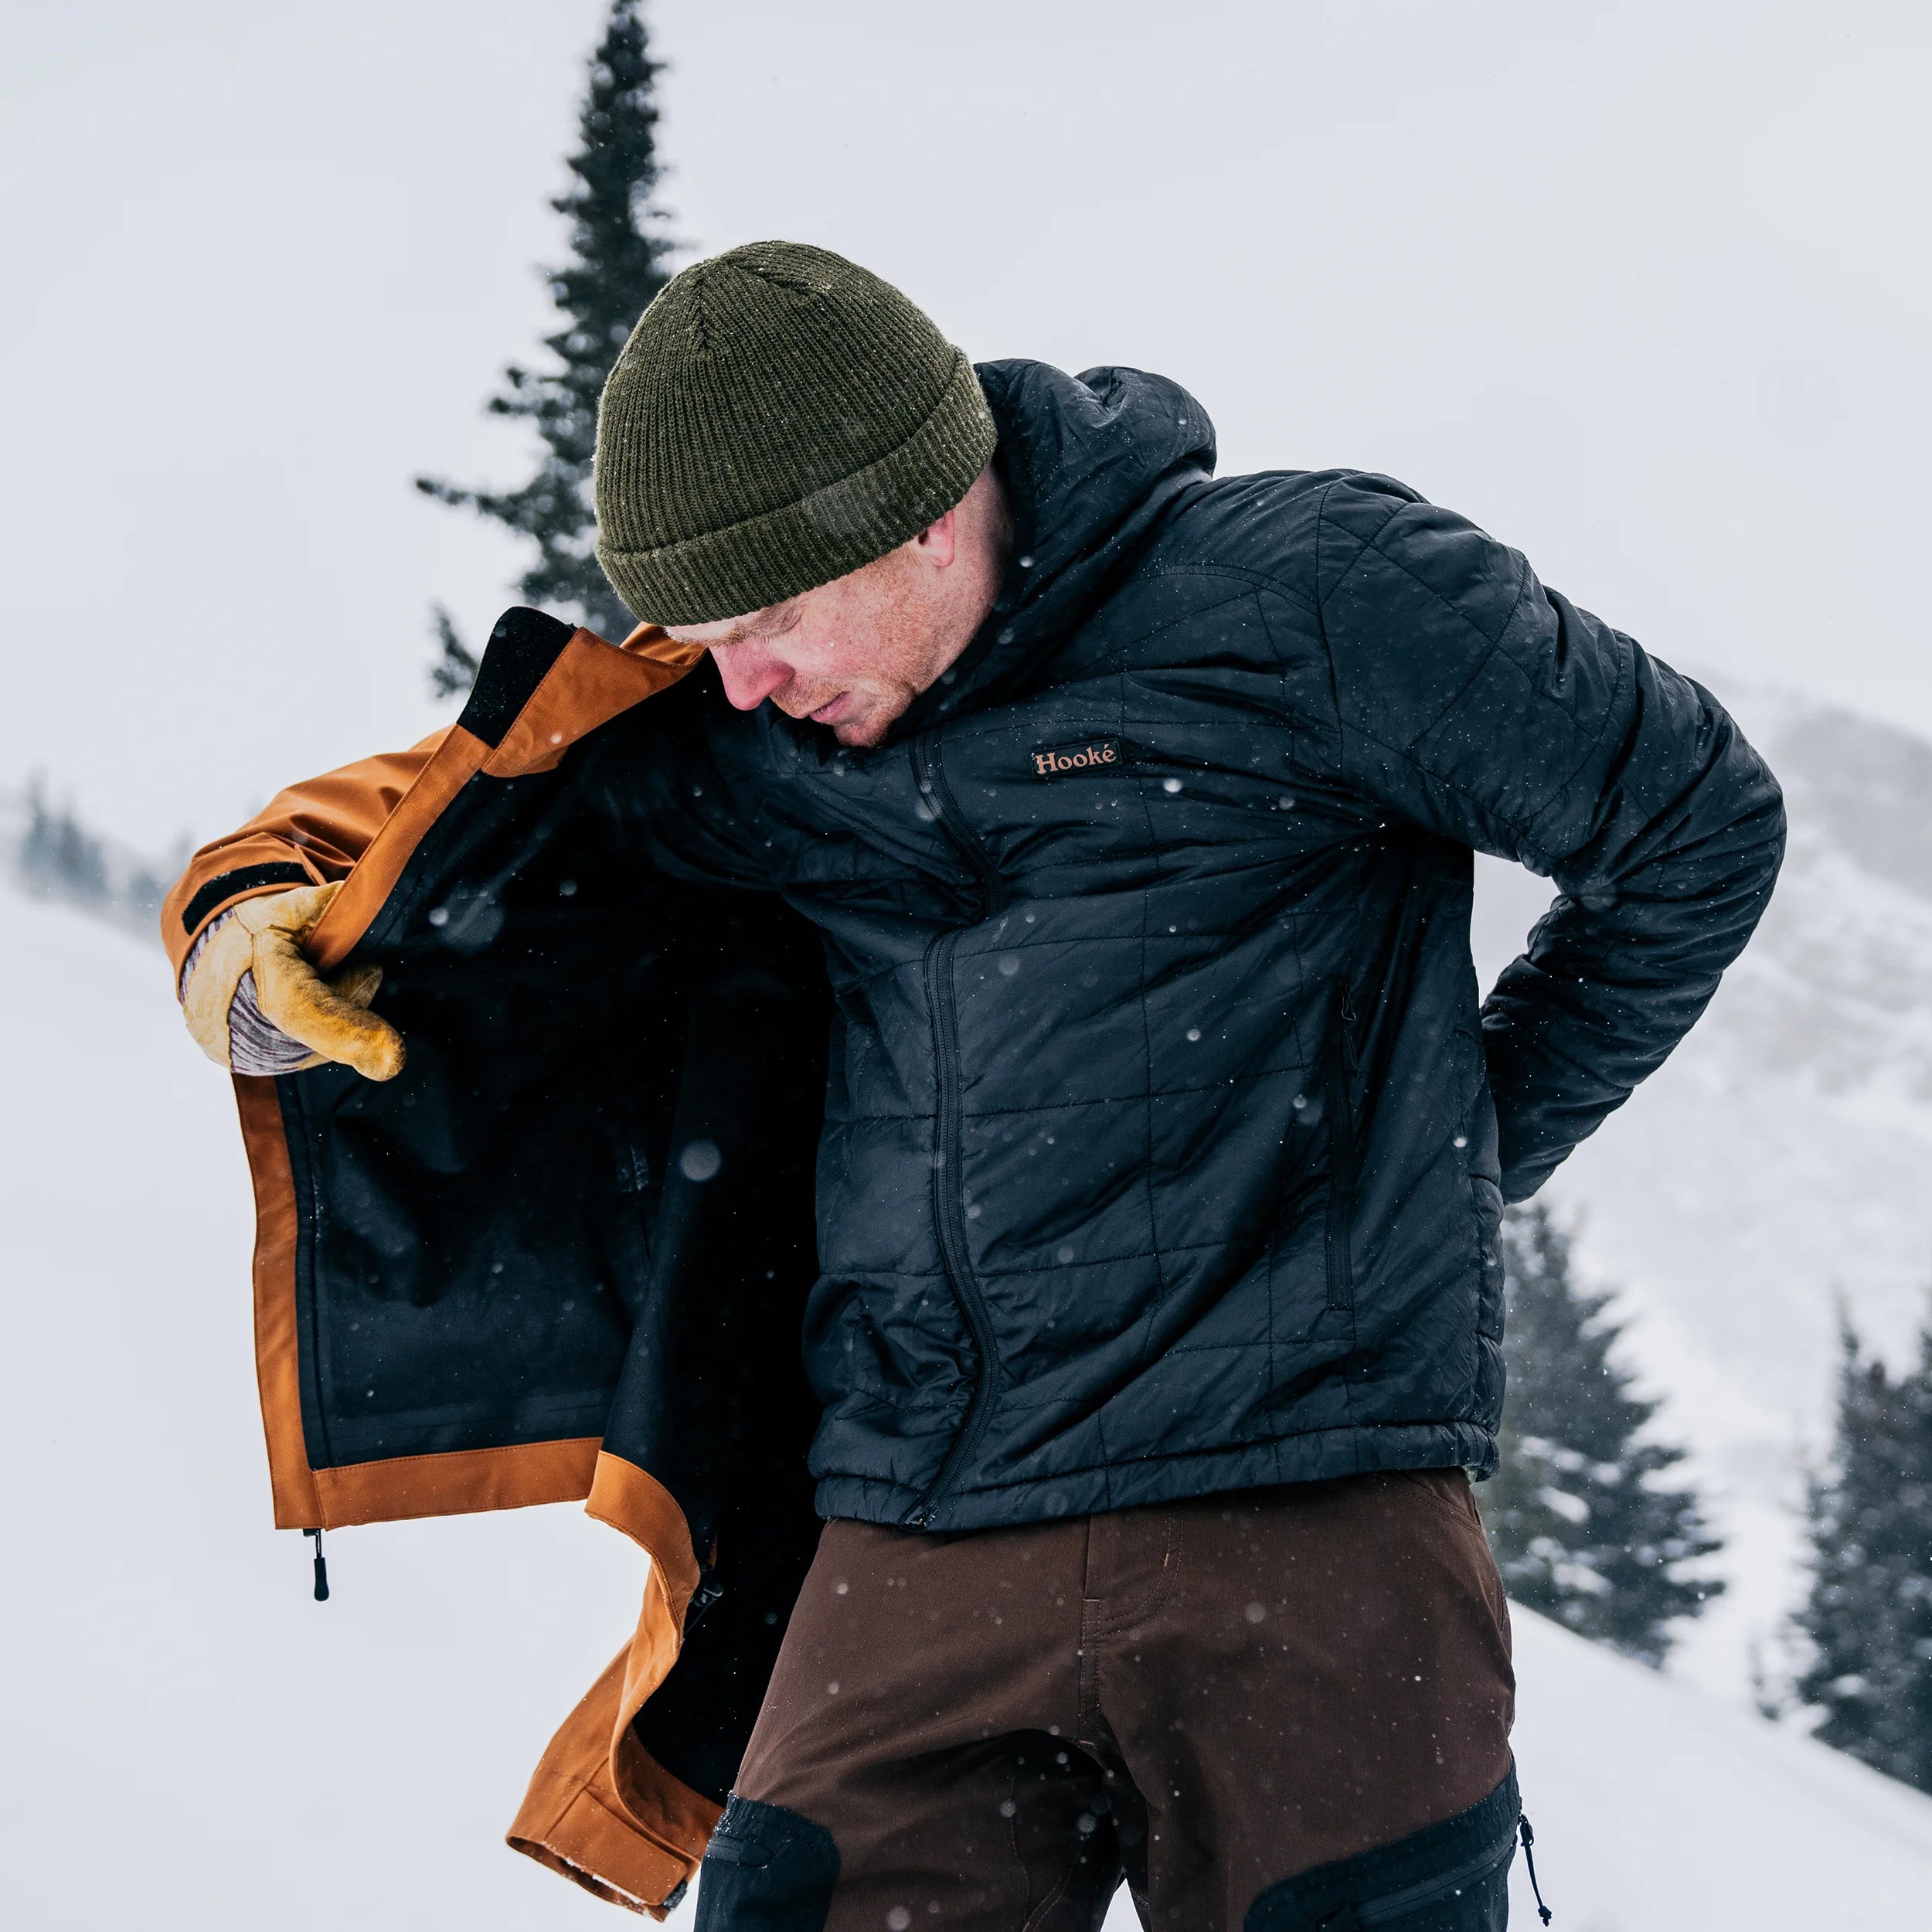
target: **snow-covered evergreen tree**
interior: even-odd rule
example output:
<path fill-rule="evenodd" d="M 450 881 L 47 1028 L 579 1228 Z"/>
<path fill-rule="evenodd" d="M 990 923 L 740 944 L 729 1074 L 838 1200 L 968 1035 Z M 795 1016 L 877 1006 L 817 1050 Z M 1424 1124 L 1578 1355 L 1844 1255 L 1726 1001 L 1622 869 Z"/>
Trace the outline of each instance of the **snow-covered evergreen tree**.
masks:
<path fill-rule="evenodd" d="M 188 842 L 183 840 L 172 858 L 155 862 L 87 828 L 70 804 L 53 804 L 37 775 L 26 790 L 17 833 L 8 822 L 14 818 L 12 801 L 0 800 L 0 870 L 8 864 L 20 884 L 35 896 L 64 901 L 151 939 L 155 936 L 156 922 L 168 881 L 186 861 Z"/>
<path fill-rule="evenodd" d="M 1822 1713 L 1815 1736 L 1886 1774 L 1932 1793 L 1932 1325 L 1922 1332 L 1916 1365 L 1895 1377 L 1880 1359 L 1866 1358 L 1848 1318 L 1842 1318 L 1842 1350 L 1835 1441 L 1829 1463 L 1808 1485 L 1812 1581 L 1798 1623 L 1812 1650 L 1812 1663 L 1796 1685 L 1799 1700 Z"/>
<path fill-rule="evenodd" d="M 480 661 L 462 641 L 450 611 L 440 603 L 432 606 L 432 624 L 438 641 L 438 655 L 431 665 L 430 675 L 433 692 L 437 698 L 450 698 L 467 692 L 473 685 Z"/>
<path fill-rule="evenodd" d="M 621 638 L 633 624 L 596 563 L 591 483 L 597 403 L 604 382 L 636 319 L 668 278 L 666 259 L 674 245 L 651 199 L 659 180 L 654 84 L 662 66 L 650 57 L 648 36 L 636 0 L 614 0 L 603 41 L 593 57 L 580 121 L 580 147 L 567 162 L 575 181 L 552 206 L 570 220 L 570 260 L 546 275 L 565 326 L 545 339 L 556 363 L 546 371 L 507 367 L 504 388 L 487 404 L 491 413 L 526 420 L 536 429 L 543 451 L 534 475 L 509 492 L 463 488 L 434 478 L 418 478 L 417 488 L 447 504 L 469 508 L 533 542 L 538 556 L 517 587 L 528 604 L 573 616 L 602 634 Z M 468 689 L 476 661 L 440 609 L 436 623 L 441 648 L 430 676 L 439 696 Z"/>
<path fill-rule="evenodd" d="M 105 906 L 113 896 L 103 842 L 83 826 L 71 808 L 49 804 L 37 775 L 30 783 L 27 795 L 27 821 L 15 857 L 19 874 L 32 890 L 86 906 Z"/>
<path fill-rule="evenodd" d="M 1648 1429 L 1658 1405 L 1632 1393 L 1631 1377 L 1614 1359 L 1621 1326 L 1609 1316 L 1610 1294 L 1584 1292 L 1573 1279 L 1570 1237 L 1539 1203 L 1509 1211 L 1502 1230 L 1508 1294 L 1505 1353 L 1508 1378 L 1499 1475 L 1479 1492 L 1482 1512 L 1509 1594 L 1583 1634 L 1655 1666 L 1664 1659 L 1674 1619 L 1696 1616 L 1723 1585 L 1701 1575 L 1702 1562 L 1722 1546 L 1707 1531 L 1695 1493 L 1665 1479 L 1685 1451 L 1656 1440 Z"/>

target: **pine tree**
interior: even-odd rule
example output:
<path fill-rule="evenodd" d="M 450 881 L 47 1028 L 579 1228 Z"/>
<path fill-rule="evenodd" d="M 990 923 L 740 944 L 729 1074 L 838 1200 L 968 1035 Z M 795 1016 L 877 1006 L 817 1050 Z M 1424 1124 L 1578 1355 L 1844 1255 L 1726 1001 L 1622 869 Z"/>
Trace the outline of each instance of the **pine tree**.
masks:
<path fill-rule="evenodd" d="M 1893 1777 L 1932 1793 L 1932 1325 L 1922 1332 L 1915 1367 L 1894 1378 L 1881 1360 L 1866 1358 L 1849 1320 L 1841 1315 L 1842 1349 L 1835 1443 L 1829 1466 L 1808 1485 L 1812 1582 L 1798 1622 L 1813 1651 L 1812 1663 L 1796 1685 L 1800 1700 L 1822 1713 L 1815 1736 Z"/>
<path fill-rule="evenodd" d="M 463 643 L 450 611 L 439 602 L 432 607 L 432 622 L 439 644 L 439 654 L 429 672 L 433 691 L 437 698 L 447 699 L 464 693 L 472 686 L 480 664 L 478 657 Z"/>
<path fill-rule="evenodd" d="M 1612 1295 L 1583 1292 L 1572 1278 L 1570 1238 L 1540 1204 L 1510 1210 L 1503 1228 L 1507 1302 L 1505 1355 L 1508 1379 L 1498 1477 L 1482 1492 L 1482 1512 L 1505 1585 L 1512 1599 L 1653 1667 L 1663 1662 L 1675 1618 L 1696 1616 L 1723 1585 L 1697 1573 L 1722 1545 L 1709 1534 L 1694 1492 L 1661 1480 L 1685 1452 L 1648 1434 L 1658 1404 L 1632 1394 L 1631 1378 L 1614 1359 L 1621 1328 L 1607 1313 Z"/>
<path fill-rule="evenodd" d="M 601 634 L 622 638 L 633 626 L 594 557 L 594 514 L 590 492 L 597 403 L 604 379 L 638 316 L 669 277 L 665 261 L 673 247 L 651 199 L 659 181 L 654 86 L 662 63 L 652 60 L 637 0 L 614 0 L 603 41 L 593 57 L 580 121 L 580 148 L 568 159 L 574 184 L 550 205 L 570 220 L 570 260 L 546 276 L 566 325 L 545 341 L 556 363 L 547 372 L 507 367 L 504 389 L 488 402 L 489 413 L 530 421 L 543 447 L 536 473 L 518 489 L 502 492 L 460 487 L 434 478 L 418 478 L 416 487 L 444 503 L 471 509 L 535 543 L 538 558 L 517 587 L 527 603 L 570 614 Z M 440 607 L 435 616 L 441 652 L 430 673 L 438 696 L 457 694 L 472 682 L 476 661 Z"/>
<path fill-rule="evenodd" d="M 183 839 L 172 858 L 151 861 L 88 829 L 71 806 L 49 804 L 41 779 L 36 774 L 26 792 L 25 819 L 16 838 L 8 841 L 12 869 L 22 886 L 36 896 L 65 902 L 151 939 L 168 879 L 178 874 L 188 859 L 188 842 Z"/>
<path fill-rule="evenodd" d="M 28 821 L 15 856 L 19 874 L 32 890 L 91 907 L 106 906 L 114 896 L 106 852 L 101 841 L 83 826 L 70 807 L 54 807 L 47 803 L 39 775 L 31 779 L 27 796 Z"/>

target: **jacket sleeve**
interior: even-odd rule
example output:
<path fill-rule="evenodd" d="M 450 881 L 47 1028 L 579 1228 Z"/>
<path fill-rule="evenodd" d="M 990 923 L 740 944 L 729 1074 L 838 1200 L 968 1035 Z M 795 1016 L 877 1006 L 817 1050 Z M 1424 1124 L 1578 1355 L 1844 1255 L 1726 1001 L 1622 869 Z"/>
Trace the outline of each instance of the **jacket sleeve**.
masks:
<path fill-rule="evenodd" d="M 164 902 L 161 917 L 163 940 L 179 981 L 185 960 L 199 935 L 223 910 L 250 896 L 342 879 L 346 875 L 447 734 L 446 726 L 407 751 L 374 756 L 286 788 L 243 826 L 198 850 Z"/>
<path fill-rule="evenodd" d="M 1785 825 L 1780 788 L 1766 767 L 1711 695 L 1537 580 L 1522 556 L 1386 478 L 1354 477 L 1330 485 L 1320 517 L 1315 575 L 1345 775 L 1376 801 L 1422 828 L 1552 877 L 1560 895 L 1490 995 L 1481 1014 L 1485 1051 L 1498 1114 L 1505 1198 L 1526 1199 L 1669 1053 L 1699 1016 L 1763 913 L 1782 857 Z"/>

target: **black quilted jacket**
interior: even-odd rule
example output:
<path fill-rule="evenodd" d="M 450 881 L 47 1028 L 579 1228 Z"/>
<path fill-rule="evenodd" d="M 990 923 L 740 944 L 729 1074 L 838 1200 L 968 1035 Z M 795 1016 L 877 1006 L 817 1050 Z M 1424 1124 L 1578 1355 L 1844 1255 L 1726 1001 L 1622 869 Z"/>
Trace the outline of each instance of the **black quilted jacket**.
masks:
<path fill-rule="evenodd" d="M 1521 556 L 1386 478 L 1339 471 L 1213 479 L 1213 428 L 1192 397 L 1158 376 L 1006 362 L 983 368 L 1018 525 L 1017 563 L 999 606 L 962 661 L 881 749 L 857 752 L 773 710 L 732 713 L 708 668 L 607 733 L 586 782 L 658 867 L 777 890 L 821 931 L 837 1005 L 818 1189 L 820 1277 L 806 1318 L 806 1364 L 825 1410 L 812 1456 L 821 1513 L 952 1531 L 1377 1468 L 1492 1464 L 1502 1391 L 1498 1223 L 1663 1059 L 1699 1014 L 1764 907 L 1783 848 L 1782 805 L 1773 777 L 1710 696 L 1538 581 Z M 1472 849 L 1507 855 L 1554 879 L 1560 896 L 1485 1005 L 1479 1002 L 1468 940 Z"/>

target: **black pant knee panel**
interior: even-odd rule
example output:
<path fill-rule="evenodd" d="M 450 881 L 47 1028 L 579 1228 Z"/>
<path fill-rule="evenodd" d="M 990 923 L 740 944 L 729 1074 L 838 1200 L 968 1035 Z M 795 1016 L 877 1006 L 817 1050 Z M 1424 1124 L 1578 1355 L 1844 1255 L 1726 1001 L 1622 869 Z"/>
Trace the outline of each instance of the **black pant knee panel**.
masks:
<path fill-rule="evenodd" d="M 699 1876 L 696 1932 L 824 1932 L 839 1866 L 838 1853 L 827 1828 L 785 1808 L 733 1795 L 708 1844 Z"/>
<path fill-rule="evenodd" d="M 1503 1932 L 1508 1920 L 1507 1883 L 1521 1809 L 1513 1769 L 1488 1797 L 1461 1814 L 1389 1845 L 1305 1872 L 1267 1888 L 1255 1900 L 1243 1919 L 1243 1932 Z"/>

